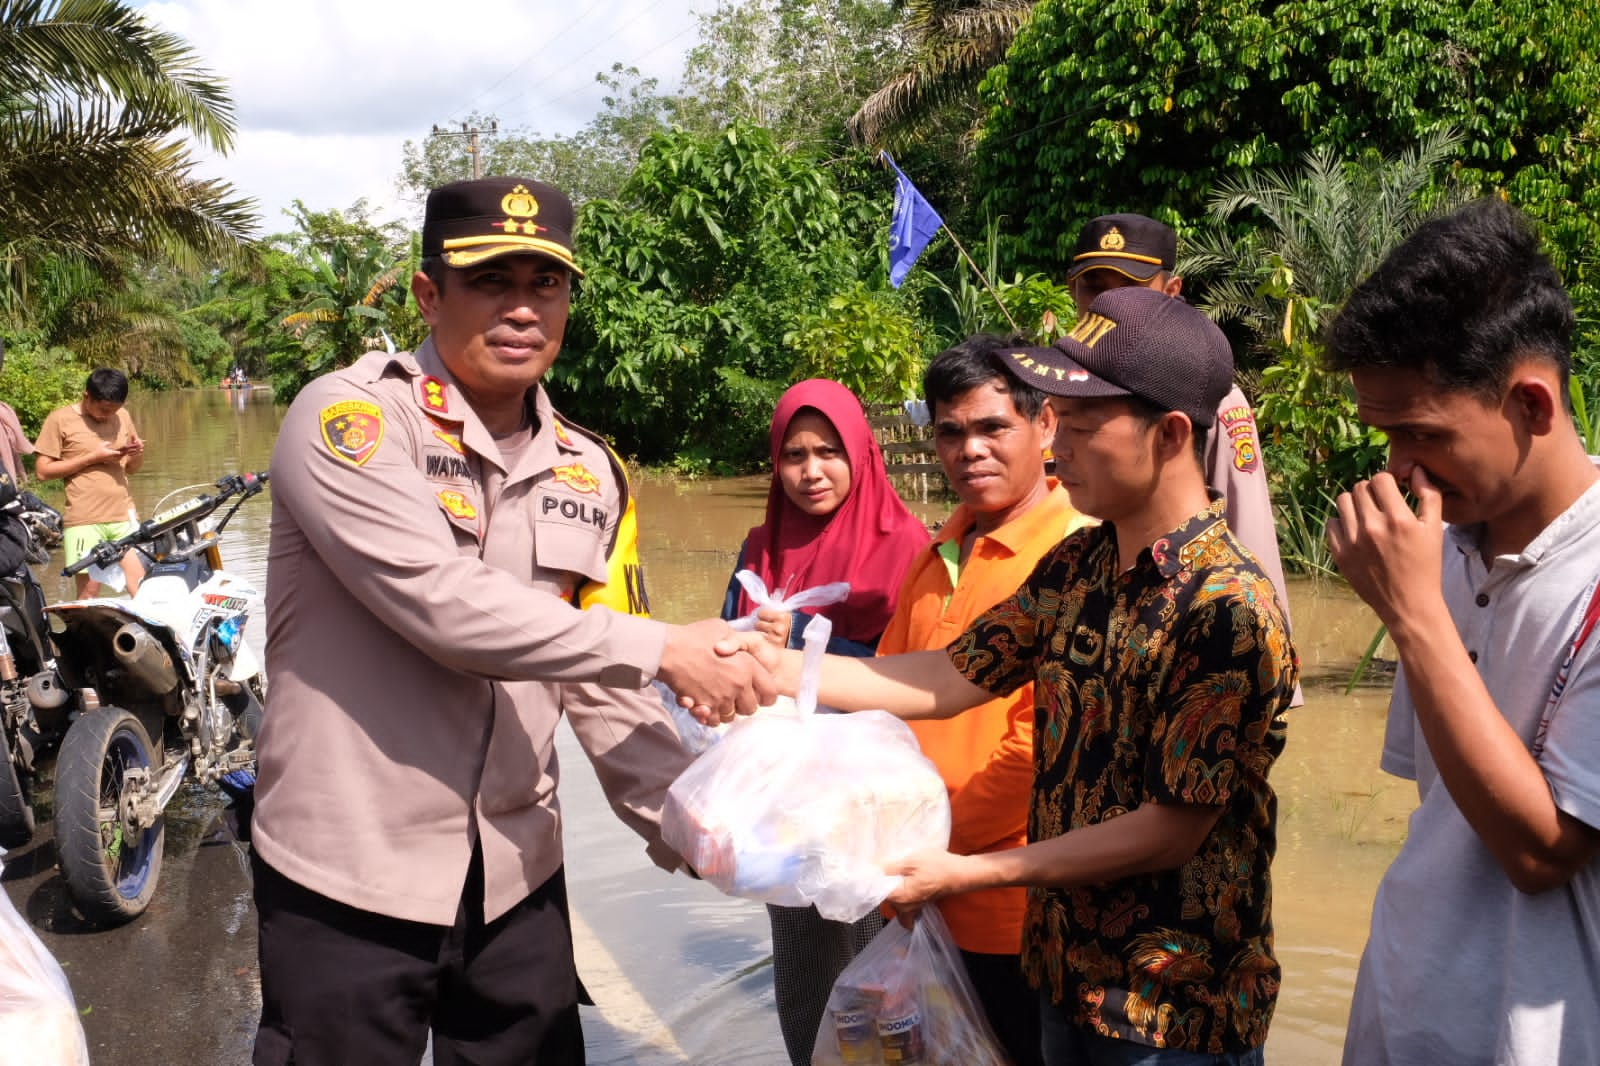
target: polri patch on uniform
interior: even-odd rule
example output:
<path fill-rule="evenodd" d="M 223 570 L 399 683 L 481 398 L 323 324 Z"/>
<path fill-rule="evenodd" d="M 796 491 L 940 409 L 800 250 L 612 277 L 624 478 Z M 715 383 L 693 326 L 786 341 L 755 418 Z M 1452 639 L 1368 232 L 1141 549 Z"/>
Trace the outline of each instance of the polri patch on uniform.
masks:
<path fill-rule="evenodd" d="M 1222 411 L 1220 417 L 1222 428 L 1227 432 L 1232 450 L 1234 467 L 1241 472 L 1252 472 L 1260 467 L 1260 451 L 1254 418 L 1247 406 L 1239 405 Z"/>
<path fill-rule="evenodd" d="M 356 466 L 364 465 L 376 452 L 383 436 L 384 424 L 381 410 L 376 404 L 361 400 L 347 400 L 323 408 L 319 415 L 322 437 L 334 455 Z"/>
<path fill-rule="evenodd" d="M 572 464 L 553 468 L 552 473 L 555 481 L 567 485 L 580 493 L 599 494 L 600 482 L 597 476 L 581 463 Z"/>
<path fill-rule="evenodd" d="M 437 498 L 442 507 L 453 517 L 465 520 L 477 520 L 478 512 L 470 500 L 461 492 L 454 490 L 444 490 L 437 493 Z"/>
<path fill-rule="evenodd" d="M 448 413 L 448 399 L 446 387 L 443 382 L 432 376 L 425 376 L 420 380 L 419 385 L 423 405 L 427 410 Z"/>

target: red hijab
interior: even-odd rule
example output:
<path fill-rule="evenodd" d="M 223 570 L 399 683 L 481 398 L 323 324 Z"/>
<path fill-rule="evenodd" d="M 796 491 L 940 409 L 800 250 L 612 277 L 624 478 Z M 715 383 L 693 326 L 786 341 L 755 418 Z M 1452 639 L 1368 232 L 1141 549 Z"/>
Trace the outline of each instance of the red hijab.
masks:
<path fill-rule="evenodd" d="M 886 626 L 911 560 L 932 540 L 924 525 L 907 510 L 888 478 L 883 459 L 859 401 L 847 388 L 831 380 L 813 379 L 798 383 L 785 392 L 775 408 L 770 431 L 772 476 L 764 523 L 749 530 L 744 566 L 762 578 L 770 591 L 782 587 L 788 595 L 831 582 L 848 581 L 852 589 L 846 602 L 817 609 L 833 622 L 833 635 L 862 643 L 875 642 Z M 805 408 L 827 417 L 840 437 L 850 464 L 851 482 L 847 498 L 831 515 L 819 517 L 808 515 L 788 498 L 777 472 L 781 449 L 791 421 Z M 739 612 L 746 615 L 755 608 L 741 591 Z"/>

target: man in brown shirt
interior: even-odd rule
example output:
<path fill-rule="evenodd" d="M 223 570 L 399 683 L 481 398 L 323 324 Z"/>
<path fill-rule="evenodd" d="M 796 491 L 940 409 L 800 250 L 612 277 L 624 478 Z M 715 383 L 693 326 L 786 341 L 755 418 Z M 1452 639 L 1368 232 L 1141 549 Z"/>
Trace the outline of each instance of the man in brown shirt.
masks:
<path fill-rule="evenodd" d="M 631 506 L 621 466 L 600 438 L 561 418 L 539 382 L 560 351 L 571 297 L 573 208 L 560 190 L 525 178 L 488 178 L 444 186 L 429 194 L 414 296 L 432 334 L 415 353 L 376 353 L 307 385 L 286 414 L 275 449 L 267 605 L 269 696 L 261 732 L 253 833 L 263 1006 L 254 1054 L 257 1066 L 416 1063 L 432 1030 L 434 1063 L 581 1063 L 580 997 L 567 912 L 554 730 L 567 715 L 618 815 L 646 840 L 649 857 L 670 871 L 681 863 L 659 840 L 659 810 L 667 788 L 689 760 L 648 682 L 653 678 L 728 716 L 775 696 L 771 680 L 749 657 L 719 658 L 713 645 L 732 630 L 716 620 L 682 628 L 649 620 L 631 544 Z"/>
<path fill-rule="evenodd" d="M 95 544 L 131 533 L 136 517 L 127 477 L 142 467 L 145 447 L 125 406 L 129 388 L 125 374 L 112 368 L 98 368 L 89 375 L 81 401 L 52 411 L 46 418 L 37 441 L 35 472 L 41 480 L 65 479 L 67 504 L 64 516 L 64 559 L 69 564 L 83 557 Z M 129 551 L 120 562 L 130 596 L 136 592 L 144 571 L 137 554 Z M 98 595 L 101 584 L 86 571 L 76 575 L 76 594 L 80 598 Z"/>

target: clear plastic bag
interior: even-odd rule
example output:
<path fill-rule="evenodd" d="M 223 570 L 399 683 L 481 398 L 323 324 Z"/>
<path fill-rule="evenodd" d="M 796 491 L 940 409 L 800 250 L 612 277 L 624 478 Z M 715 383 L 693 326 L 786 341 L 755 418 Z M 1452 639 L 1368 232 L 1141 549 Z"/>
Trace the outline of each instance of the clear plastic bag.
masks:
<path fill-rule="evenodd" d="M 89 1066 L 86 1042 L 69 984 L 62 969 L 4 893 L 0 891 L 0 1062 L 26 1063 L 30 1066 Z"/>
<path fill-rule="evenodd" d="M 1009 1063 L 989 1025 L 962 963 L 957 947 L 936 906 L 924 907 L 913 929 L 909 930 L 891 921 L 843 971 L 834 986 L 815 1041 L 812 1066 L 1005 1066 Z"/>
<path fill-rule="evenodd" d="M 769 591 L 760 577 L 750 570 L 736 571 L 735 577 L 757 608 L 768 607 L 791 611 L 825 606 L 842 601 L 848 597 L 850 586 L 848 582 L 835 582 L 800 591 L 788 597 L 783 589 Z M 678 704 L 677 694 L 661 682 L 653 682 L 659 698 L 673 719 L 686 752 L 697 756 L 708 750 L 724 736 L 730 726 L 724 724 L 705 724 L 698 721 L 684 708 Z M 752 612 L 729 623 L 732 629 L 751 632 L 756 625 L 756 612 Z M 795 704 L 786 698 L 781 698 L 773 707 L 792 712 Z"/>
<path fill-rule="evenodd" d="M 948 846 L 950 813 L 946 789 L 934 765 L 925 758 L 908 726 L 882 711 L 847 714 L 815 714 L 817 675 L 831 625 L 820 615 L 805 630 L 806 662 L 795 713 L 765 712 L 735 721 L 721 742 L 696 760 L 670 787 L 663 810 L 662 837 L 706 880 L 727 894 L 785 906 L 815 905 L 824 918 L 852 922 L 866 915 L 892 891 L 899 879 L 883 872 L 887 862 L 915 851 Z"/>

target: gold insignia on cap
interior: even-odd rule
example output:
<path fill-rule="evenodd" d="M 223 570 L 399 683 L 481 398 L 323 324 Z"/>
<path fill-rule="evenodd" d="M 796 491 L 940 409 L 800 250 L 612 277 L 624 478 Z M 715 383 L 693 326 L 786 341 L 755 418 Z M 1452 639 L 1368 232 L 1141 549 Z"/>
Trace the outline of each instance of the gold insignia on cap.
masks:
<path fill-rule="evenodd" d="M 1099 247 L 1103 251 L 1120 251 L 1125 248 L 1125 239 L 1118 229 L 1114 226 L 1102 236 Z"/>
<path fill-rule="evenodd" d="M 501 208 L 509 217 L 498 224 L 505 233 L 535 235 L 546 228 L 530 220 L 540 212 L 537 200 L 524 185 L 518 184 L 501 199 Z"/>
<path fill-rule="evenodd" d="M 512 216 L 530 218 L 537 215 L 539 210 L 538 202 L 528 189 L 523 184 L 518 184 L 502 198 L 501 205 L 503 211 Z"/>

